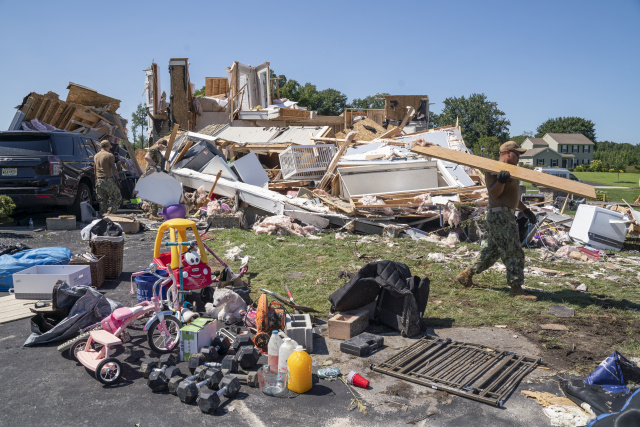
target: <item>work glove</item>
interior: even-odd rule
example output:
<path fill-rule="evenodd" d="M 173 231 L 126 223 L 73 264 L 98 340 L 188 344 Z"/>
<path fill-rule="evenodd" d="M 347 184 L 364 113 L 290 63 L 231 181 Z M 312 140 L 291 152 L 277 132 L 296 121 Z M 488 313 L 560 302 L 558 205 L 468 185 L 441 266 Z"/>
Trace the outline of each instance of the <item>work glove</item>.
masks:
<path fill-rule="evenodd" d="M 510 173 L 507 171 L 503 171 L 505 170 L 498 172 L 497 178 L 499 182 L 504 184 L 505 183 L 510 179 Z"/>
<path fill-rule="evenodd" d="M 535 225 L 538 222 L 537 219 L 536 215 L 528 208 L 526 208 L 526 209 L 522 211 L 529 221 L 531 225 Z"/>

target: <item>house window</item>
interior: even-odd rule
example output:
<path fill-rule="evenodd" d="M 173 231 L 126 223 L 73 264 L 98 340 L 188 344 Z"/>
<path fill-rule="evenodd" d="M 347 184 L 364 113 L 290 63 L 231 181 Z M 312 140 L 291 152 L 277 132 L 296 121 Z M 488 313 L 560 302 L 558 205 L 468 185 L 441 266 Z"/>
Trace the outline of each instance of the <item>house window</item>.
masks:
<path fill-rule="evenodd" d="M 583 148 L 583 152 L 588 153 L 590 152 L 590 146 L 588 145 L 584 145 Z"/>
<path fill-rule="evenodd" d="M 573 145 L 572 153 L 573 151 L 573 153 L 577 153 L 581 150 L 579 150 L 579 145 Z"/>
<path fill-rule="evenodd" d="M 590 159 L 587 159 L 586 162 L 587 165 L 590 165 L 591 161 Z"/>
<path fill-rule="evenodd" d="M 568 145 L 561 145 L 561 153 L 568 153 Z"/>
<path fill-rule="evenodd" d="M 539 166 L 544 166 L 545 162 L 544 158 L 539 158 L 537 159 L 536 160 L 536 165 Z"/>
<path fill-rule="evenodd" d="M 551 159 L 550 162 L 550 166 L 553 167 L 557 167 L 558 165 L 558 160 L 556 159 Z"/>

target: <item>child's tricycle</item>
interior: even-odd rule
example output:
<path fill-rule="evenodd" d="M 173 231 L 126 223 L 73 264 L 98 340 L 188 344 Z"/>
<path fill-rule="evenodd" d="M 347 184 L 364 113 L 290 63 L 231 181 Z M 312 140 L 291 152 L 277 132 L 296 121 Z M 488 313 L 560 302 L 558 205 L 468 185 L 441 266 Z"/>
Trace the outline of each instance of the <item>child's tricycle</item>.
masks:
<path fill-rule="evenodd" d="M 155 264 L 151 264 L 148 271 L 159 279 L 153 285 L 153 295 L 150 301 L 144 301 L 133 307 L 125 307 L 116 309 L 113 313 L 100 322 L 101 329 L 94 329 L 85 334 L 81 335 L 74 341 L 69 350 L 70 354 L 88 369 L 95 372 L 96 379 L 105 384 L 115 383 L 119 379 L 122 370 L 120 362 L 111 355 L 115 346 L 122 344 L 123 340 L 126 336 L 125 329 L 136 320 L 154 312 L 152 318 L 148 320 L 144 328 L 147 333 L 148 342 L 151 349 L 159 353 L 167 353 L 175 349 L 180 339 L 180 329 L 182 325 L 179 319 L 175 317 L 173 311 L 163 311 L 163 303 L 159 298 L 158 288 L 164 281 L 172 281 L 157 274 Z"/>

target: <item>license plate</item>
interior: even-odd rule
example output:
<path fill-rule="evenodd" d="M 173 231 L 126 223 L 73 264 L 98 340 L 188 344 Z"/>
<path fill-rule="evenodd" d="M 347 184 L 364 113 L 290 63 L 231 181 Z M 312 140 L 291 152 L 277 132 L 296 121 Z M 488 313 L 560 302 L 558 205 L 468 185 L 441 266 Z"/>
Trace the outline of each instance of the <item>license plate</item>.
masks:
<path fill-rule="evenodd" d="M 2 168 L 2 176 L 17 176 L 17 168 Z"/>

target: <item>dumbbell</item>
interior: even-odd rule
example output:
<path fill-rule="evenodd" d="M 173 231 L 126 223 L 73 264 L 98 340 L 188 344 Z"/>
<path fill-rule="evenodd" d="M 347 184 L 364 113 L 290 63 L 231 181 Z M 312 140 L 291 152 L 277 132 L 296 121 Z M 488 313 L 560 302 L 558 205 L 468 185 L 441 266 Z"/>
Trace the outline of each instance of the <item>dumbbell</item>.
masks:
<path fill-rule="evenodd" d="M 193 375 L 185 378 L 184 376 L 174 377 L 169 381 L 168 388 L 169 393 L 174 394 L 172 395 L 177 395 L 177 389 L 179 385 L 182 381 L 194 381 L 202 379 L 207 368 L 205 367 L 198 367 L 195 371 Z"/>
<path fill-rule="evenodd" d="M 145 379 L 149 378 L 150 374 L 154 371 L 164 371 L 167 367 L 175 366 L 176 362 L 176 357 L 172 354 L 163 354 L 159 359 L 160 367 L 158 367 L 158 362 L 154 359 L 145 359 L 142 363 L 139 370 L 143 375 Z"/>
<path fill-rule="evenodd" d="M 231 399 L 237 395 L 241 387 L 240 381 L 234 375 L 229 375 L 224 377 L 220 383 L 220 390 L 216 391 L 212 390 L 204 390 L 198 395 L 197 400 L 198 405 L 203 413 L 212 413 L 220 406 L 221 402 L 220 396 L 224 396 Z"/>
<path fill-rule="evenodd" d="M 209 367 L 222 368 L 222 364 L 213 362 L 206 362 L 206 357 L 201 353 L 197 353 L 191 355 L 189 359 L 189 369 L 191 373 L 194 373 L 196 369 L 200 366 L 205 365 L 203 366 Z"/>
<path fill-rule="evenodd" d="M 206 361 L 211 362 L 215 361 L 220 355 L 224 355 L 230 348 L 230 342 L 227 337 L 215 337 L 211 345 L 202 348 L 201 352 L 205 358 Z"/>
<path fill-rule="evenodd" d="M 241 384 L 246 385 L 252 388 L 257 388 L 259 384 L 257 372 L 249 372 L 245 375 L 241 374 L 232 374 L 239 380 Z M 233 372 L 222 369 L 223 373 L 225 376 Z"/>
<path fill-rule="evenodd" d="M 235 334 L 227 329 L 223 328 L 218 331 L 218 335 L 228 338 L 232 345 L 233 350 L 238 351 L 240 347 L 245 346 L 252 346 L 254 345 L 252 340 L 248 334 Z"/>
<path fill-rule="evenodd" d="M 197 398 L 202 387 L 217 388 L 223 378 L 223 375 L 221 370 L 214 368 L 210 368 L 205 371 L 201 381 L 197 383 L 193 380 L 189 381 L 185 380 L 180 383 L 177 388 L 177 395 L 183 403 L 191 403 Z"/>

